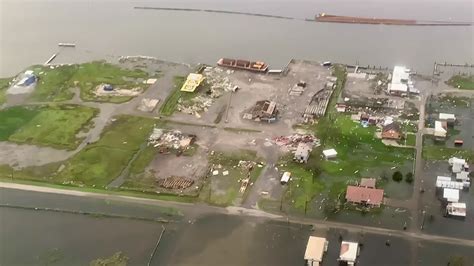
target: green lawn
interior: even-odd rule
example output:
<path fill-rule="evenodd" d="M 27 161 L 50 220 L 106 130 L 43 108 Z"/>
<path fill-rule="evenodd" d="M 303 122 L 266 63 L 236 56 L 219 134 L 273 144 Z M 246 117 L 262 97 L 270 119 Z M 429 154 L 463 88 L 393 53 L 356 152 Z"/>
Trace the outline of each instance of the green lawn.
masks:
<path fill-rule="evenodd" d="M 130 99 L 130 97 L 117 96 L 105 97 L 98 97 L 93 93 L 97 85 L 104 84 L 110 84 L 125 89 L 131 89 L 137 87 L 144 88 L 143 80 L 147 78 L 147 73 L 139 69 L 130 70 L 108 63 L 101 61 L 96 61 L 79 65 L 70 80 L 72 84 L 77 84 L 81 91 L 81 99 L 88 101 L 101 101 L 124 102 Z"/>
<path fill-rule="evenodd" d="M 81 92 L 81 99 L 88 101 L 124 102 L 131 99 L 131 97 L 125 96 L 111 96 L 97 97 L 94 93 L 96 86 L 105 83 L 114 85 L 124 89 L 131 89 L 136 87 L 145 88 L 145 85 L 141 82 L 148 77 L 147 73 L 139 69 L 130 70 L 102 61 L 96 61 L 75 65 L 65 65 L 52 67 L 50 66 L 32 66 L 33 70 L 40 79 L 32 96 L 35 100 L 42 101 L 62 101 L 72 99 L 73 93 L 69 88 L 79 87 Z"/>
<path fill-rule="evenodd" d="M 174 78 L 174 86 L 172 91 L 163 104 L 160 109 L 160 113 L 165 116 L 171 116 L 177 108 L 178 102 L 181 98 L 185 97 L 189 97 L 191 95 L 196 94 L 193 92 L 194 93 L 186 92 L 181 92 L 181 90 L 180 90 L 186 79 L 186 77 L 181 76 L 177 76 L 175 77 Z"/>
<path fill-rule="evenodd" d="M 452 77 L 447 81 L 447 84 L 456 88 L 462 89 L 465 90 L 474 90 L 474 75 L 456 75 Z"/>
<path fill-rule="evenodd" d="M 0 106 L 4 103 L 6 102 L 6 90 L 8 89 L 10 81 L 13 79 L 11 78 L 0 78 Z"/>
<path fill-rule="evenodd" d="M 12 108 L 5 109 L 0 111 L 0 141 L 7 141 L 11 135 L 13 135 L 16 131 L 22 127 L 27 124 L 39 113 L 40 113 L 40 109 L 36 107 L 10 107 Z"/>
<path fill-rule="evenodd" d="M 455 148 L 452 148 L 442 147 L 434 145 L 429 145 L 431 146 L 424 146 L 423 149 L 423 158 L 427 160 L 447 160 L 452 157 L 460 157 L 465 159 L 471 162 L 474 161 L 474 151 L 467 150 Z"/>
<path fill-rule="evenodd" d="M 70 82 L 71 77 L 72 77 L 77 69 L 77 65 L 64 65 L 52 68 L 48 66 L 33 66 L 32 69 L 38 77 L 39 79 L 35 89 L 32 94 L 32 98 L 38 101 L 55 101 L 53 102 L 69 100 L 73 98 L 73 94 L 70 90 L 72 84 Z"/>
<path fill-rule="evenodd" d="M 211 165 L 221 165 L 222 169 L 216 169 L 220 172 L 217 176 L 213 176 L 212 173 L 209 174 L 199 196 L 201 200 L 205 201 L 211 204 L 222 206 L 226 206 L 234 204 L 243 200 L 247 194 L 247 193 L 250 188 L 250 184 L 247 188 L 247 190 L 244 194 L 239 191 L 242 184 L 238 181 L 247 177 L 247 171 L 244 170 L 237 166 L 240 160 L 258 162 L 260 161 L 255 152 L 251 151 L 243 150 L 237 153 L 216 153 L 208 158 Z M 250 173 L 250 183 L 255 181 L 260 174 L 263 168 L 255 166 Z M 230 172 L 227 176 L 223 176 L 222 172 L 226 170 Z"/>
<path fill-rule="evenodd" d="M 75 149 L 83 139 L 76 138 L 76 134 L 84 128 L 99 111 L 96 109 L 82 106 L 68 105 L 61 106 L 57 106 L 41 107 L 38 113 L 9 136 L 8 140 L 13 142 L 26 143 L 37 145 L 49 146 L 61 149 Z"/>
<path fill-rule="evenodd" d="M 416 135 L 414 134 L 407 134 L 406 137 L 406 145 L 409 146 L 415 146 L 416 144 Z"/>
<path fill-rule="evenodd" d="M 65 163 L 66 166 L 64 170 L 60 172 L 56 178 L 57 181 L 65 183 L 72 182 L 77 185 L 82 185 L 104 187 L 120 174 L 133 156 L 139 149 L 141 144 L 145 142 L 155 123 L 153 119 L 129 116 L 118 116 L 104 131 L 99 141 L 88 146 Z"/>

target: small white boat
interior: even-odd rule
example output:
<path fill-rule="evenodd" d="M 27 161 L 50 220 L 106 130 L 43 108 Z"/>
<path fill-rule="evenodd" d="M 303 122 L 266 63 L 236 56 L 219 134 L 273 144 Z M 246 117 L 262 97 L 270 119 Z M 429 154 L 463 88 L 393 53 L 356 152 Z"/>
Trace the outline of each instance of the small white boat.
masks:
<path fill-rule="evenodd" d="M 74 43 L 58 43 L 58 46 L 63 47 L 74 47 L 77 45 Z"/>

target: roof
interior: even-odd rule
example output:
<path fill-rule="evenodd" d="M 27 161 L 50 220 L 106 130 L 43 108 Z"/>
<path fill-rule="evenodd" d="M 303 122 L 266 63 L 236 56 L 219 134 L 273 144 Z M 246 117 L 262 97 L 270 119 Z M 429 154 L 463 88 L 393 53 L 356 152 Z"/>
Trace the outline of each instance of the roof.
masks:
<path fill-rule="evenodd" d="M 449 159 L 449 163 L 452 165 L 456 164 L 463 165 L 466 163 L 466 160 L 461 158 L 453 157 Z"/>
<path fill-rule="evenodd" d="M 389 91 L 395 91 L 404 92 L 408 92 L 408 88 L 406 84 L 397 83 L 395 84 L 390 84 L 389 87 Z"/>
<path fill-rule="evenodd" d="M 376 184 L 376 179 L 374 178 L 361 178 L 361 181 L 359 186 L 362 187 L 375 188 Z"/>
<path fill-rule="evenodd" d="M 445 130 L 445 124 L 444 126 L 443 122 L 439 121 L 435 121 L 435 129 L 434 127 L 435 132 L 435 136 L 445 136 L 447 132 L 446 128 Z"/>
<path fill-rule="evenodd" d="M 409 78 L 409 69 L 403 66 L 395 66 L 393 71 L 392 74 L 392 79 L 391 83 L 394 84 L 398 84 L 402 83 L 402 80 L 408 80 Z"/>
<path fill-rule="evenodd" d="M 384 190 L 382 189 L 368 188 L 364 187 L 352 186 L 348 186 L 347 189 L 346 194 L 346 198 L 349 202 L 362 203 L 367 203 L 373 205 L 380 205 L 383 201 Z"/>
<path fill-rule="evenodd" d="M 358 243 L 354 242 L 352 242 L 342 241 L 341 246 L 340 254 L 339 259 L 345 261 L 352 262 L 356 260 L 358 252 L 358 247 L 359 249 Z"/>
<path fill-rule="evenodd" d="M 468 181 L 470 180 L 469 176 L 469 172 L 465 171 L 460 171 L 462 172 L 456 173 L 456 179 L 459 180 L 464 180 Z"/>
<path fill-rule="evenodd" d="M 328 157 L 335 156 L 337 155 L 337 151 L 334 149 L 326 149 L 328 150 L 323 150 L 323 152 L 324 156 Z"/>
<path fill-rule="evenodd" d="M 181 91 L 190 92 L 194 92 L 204 79 L 205 79 L 202 74 L 190 73 L 187 78 L 181 89 Z"/>
<path fill-rule="evenodd" d="M 399 132 L 400 132 L 400 124 L 396 122 L 393 122 L 384 126 L 383 127 L 383 132 L 389 131 L 392 130 Z"/>
<path fill-rule="evenodd" d="M 310 236 L 308 240 L 308 241 L 304 257 L 305 260 L 314 260 L 320 262 L 322 261 L 322 258 L 325 250 L 326 242 L 327 242 L 325 238 Z"/>
<path fill-rule="evenodd" d="M 443 113 L 439 113 L 439 119 L 442 120 L 456 120 L 456 118 L 454 114 Z"/>
<path fill-rule="evenodd" d="M 443 198 L 444 198 L 451 202 L 458 202 L 459 200 L 459 191 L 458 189 L 444 188 L 443 193 Z"/>
<path fill-rule="evenodd" d="M 466 203 L 449 203 L 446 208 L 448 213 L 455 216 L 462 216 L 462 217 L 466 216 L 466 210 L 467 208 Z"/>
<path fill-rule="evenodd" d="M 460 190 L 463 189 L 464 185 L 462 182 L 451 181 L 437 180 L 436 183 L 436 187 L 440 188 L 444 188 Z"/>

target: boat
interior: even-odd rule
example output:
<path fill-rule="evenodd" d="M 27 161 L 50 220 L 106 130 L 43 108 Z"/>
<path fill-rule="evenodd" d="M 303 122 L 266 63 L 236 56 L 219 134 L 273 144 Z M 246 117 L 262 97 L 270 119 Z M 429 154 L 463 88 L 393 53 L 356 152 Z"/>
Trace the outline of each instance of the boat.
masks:
<path fill-rule="evenodd" d="M 77 45 L 74 43 L 58 43 L 58 46 L 63 47 L 74 47 Z"/>
<path fill-rule="evenodd" d="M 237 59 L 222 58 L 218 60 L 217 65 L 230 68 L 246 70 L 257 72 L 265 72 L 267 71 L 269 66 L 265 62 L 257 61 L 252 61 Z"/>

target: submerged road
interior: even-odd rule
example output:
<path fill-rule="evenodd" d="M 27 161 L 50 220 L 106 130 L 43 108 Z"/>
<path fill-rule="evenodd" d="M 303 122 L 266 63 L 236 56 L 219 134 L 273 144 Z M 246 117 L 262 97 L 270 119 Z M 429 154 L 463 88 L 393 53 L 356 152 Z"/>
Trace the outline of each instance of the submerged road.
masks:
<path fill-rule="evenodd" d="M 84 203 L 93 204 L 93 201 L 102 200 L 127 204 L 134 204 L 137 206 L 151 206 L 172 208 L 177 210 L 183 214 L 185 218 L 191 220 L 201 215 L 214 213 L 231 215 L 259 217 L 263 219 L 267 219 L 285 221 L 302 224 L 315 225 L 321 228 L 335 228 L 347 230 L 353 232 L 368 232 L 381 235 L 392 236 L 396 236 L 410 240 L 420 240 L 471 247 L 474 247 L 474 240 L 463 239 L 434 235 L 426 234 L 419 232 L 412 232 L 352 224 L 295 217 L 285 217 L 258 210 L 239 207 L 231 207 L 223 208 L 200 204 L 174 202 L 118 195 L 87 192 L 19 184 L 0 182 L 0 204 L 7 204 L 12 207 L 46 207 L 53 208 L 57 206 L 41 206 L 49 195 L 47 194 L 55 194 L 62 197 L 66 197 L 68 201 L 75 202 L 75 206 L 67 206 L 63 202 L 53 201 L 47 205 L 62 204 L 62 208 L 83 208 Z"/>

